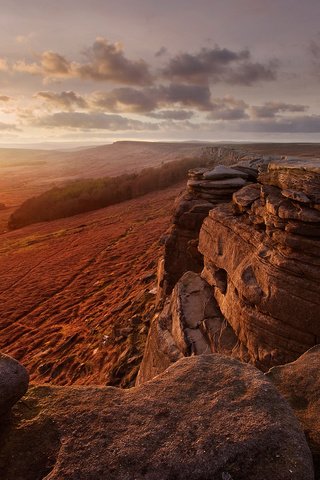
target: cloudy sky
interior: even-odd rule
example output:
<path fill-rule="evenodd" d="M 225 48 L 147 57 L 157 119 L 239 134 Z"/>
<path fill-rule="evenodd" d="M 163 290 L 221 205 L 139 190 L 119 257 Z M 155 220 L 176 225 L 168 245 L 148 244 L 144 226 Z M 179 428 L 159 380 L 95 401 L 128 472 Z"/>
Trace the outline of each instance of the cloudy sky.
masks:
<path fill-rule="evenodd" d="M 182 140 L 213 140 L 319 141 L 320 128 L 320 0 L 58 0 L 0 0 L 0 141 L 1 145 L 33 142 L 107 142 L 119 139 Z"/>

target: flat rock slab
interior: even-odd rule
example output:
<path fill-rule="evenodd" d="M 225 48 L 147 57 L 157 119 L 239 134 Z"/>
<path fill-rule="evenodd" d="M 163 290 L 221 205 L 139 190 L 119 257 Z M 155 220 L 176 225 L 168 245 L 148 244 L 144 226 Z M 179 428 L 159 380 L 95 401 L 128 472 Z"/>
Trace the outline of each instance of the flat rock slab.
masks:
<path fill-rule="evenodd" d="M 29 380 L 28 374 L 26 370 L 18 361 L 7 355 L 0 353 L 0 417 L 8 413 L 11 408 L 27 391 Z"/>
<path fill-rule="evenodd" d="M 274 383 L 282 395 L 288 400 L 305 431 L 311 450 L 315 456 L 318 469 L 318 478 L 320 478 L 320 374 L 320 345 L 317 345 L 310 349 L 294 362 L 285 365 L 274 367 L 266 374 L 270 380 Z"/>
<path fill-rule="evenodd" d="M 228 179 L 214 180 L 188 180 L 187 185 L 187 186 L 192 187 L 196 187 L 208 189 L 223 189 L 230 188 L 230 189 L 243 187 L 246 183 L 246 180 L 243 178 L 226 178 Z"/>
<path fill-rule="evenodd" d="M 253 367 L 220 355 L 204 355 L 182 359 L 153 380 L 141 386 L 128 390 L 122 390 L 110 387 L 38 387 L 31 389 L 26 399 L 15 407 L 15 424 L 5 432 L 5 439 L 0 450 L 0 475 L 7 480 L 34 480 L 38 478 L 49 480 L 224 480 L 313 480 L 312 458 L 303 434 L 289 405 L 278 393 L 272 383 L 260 372 Z"/>
<path fill-rule="evenodd" d="M 212 170 L 203 173 L 203 178 L 209 180 L 216 180 L 221 179 L 236 178 L 238 177 L 246 179 L 248 178 L 248 174 L 242 171 L 237 170 L 230 167 L 225 166 L 221 165 L 218 165 Z"/>

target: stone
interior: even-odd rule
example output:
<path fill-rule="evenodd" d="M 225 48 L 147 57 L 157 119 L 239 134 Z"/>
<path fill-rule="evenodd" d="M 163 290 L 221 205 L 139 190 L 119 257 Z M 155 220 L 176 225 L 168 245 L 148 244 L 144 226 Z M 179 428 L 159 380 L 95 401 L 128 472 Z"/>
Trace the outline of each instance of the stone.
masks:
<path fill-rule="evenodd" d="M 194 188 L 196 187 L 200 188 L 211 189 L 217 189 L 217 190 L 221 189 L 225 190 L 226 189 L 238 189 L 246 184 L 246 180 L 242 178 L 226 178 L 228 179 L 216 180 L 188 180 L 187 186 Z"/>
<path fill-rule="evenodd" d="M 284 365 L 274 367 L 267 372 L 267 377 L 274 383 L 278 390 L 290 404 L 301 424 L 314 457 L 316 469 L 316 478 L 320 478 L 320 380 L 320 345 L 316 345 L 305 353 L 294 362 Z"/>
<path fill-rule="evenodd" d="M 217 180 L 222 179 L 235 178 L 239 177 L 240 178 L 246 179 L 248 178 L 248 174 L 242 171 L 229 167 L 222 165 L 218 165 L 212 170 L 203 173 L 203 178 L 207 180 Z"/>
<path fill-rule="evenodd" d="M 263 374 L 251 366 L 243 364 L 233 359 L 217 355 L 203 355 L 195 357 L 183 358 L 153 380 L 136 388 L 125 390 L 109 387 L 60 387 L 41 386 L 30 389 L 26 399 L 15 407 L 15 423 L 5 431 L 6 439 L 0 450 L 0 477 L 7 480 L 45 478 L 52 480 L 78 480 L 97 479 L 120 480 L 138 479 L 153 480 L 202 480 L 206 479 L 261 480 L 313 480 L 312 458 L 303 433 L 288 403 L 279 395 L 274 386 Z"/>
<path fill-rule="evenodd" d="M 211 287 L 197 273 L 189 271 L 185 273 L 177 283 L 172 292 L 171 297 L 167 300 L 161 313 L 156 315 L 152 323 L 136 382 L 136 385 L 140 385 L 166 369 L 171 363 L 184 356 L 197 355 L 212 352 L 207 322 L 221 316 L 212 293 Z"/>
<path fill-rule="evenodd" d="M 260 198 L 260 185 L 256 184 L 251 184 L 241 189 L 234 193 L 232 199 L 234 204 L 239 212 L 247 211 L 245 210 L 252 205 L 254 201 Z"/>
<path fill-rule="evenodd" d="M 0 417 L 6 415 L 17 401 L 25 394 L 28 388 L 29 378 L 27 371 L 18 361 L 7 355 L 0 353 Z"/>
<path fill-rule="evenodd" d="M 292 157 L 281 160 L 271 161 L 268 166 L 268 170 L 259 176 L 259 182 L 275 186 L 283 190 L 291 190 L 303 193 L 313 202 L 320 203 L 320 159 L 295 158 Z"/>
<path fill-rule="evenodd" d="M 310 200 L 304 193 L 292 190 L 286 189 L 287 190 L 282 190 L 281 193 L 284 197 L 297 201 L 304 204 L 310 204 L 311 201 Z"/>
<path fill-rule="evenodd" d="M 297 358 L 316 343 L 316 338 L 320 338 L 320 323 L 315 321 L 319 314 L 320 280 L 320 270 L 318 260 L 320 253 L 318 240 L 291 234 L 275 228 L 271 236 L 264 230 L 251 223 L 245 217 L 235 215 L 231 205 L 221 205 L 210 211 L 209 216 L 204 220 L 199 237 L 199 248 L 204 258 L 204 268 L 202 275 L 213 288 L 214 296 L 224 318 L 248 353 L 249 361 L 264 371 L 274 365 L 290 362 Z"/>

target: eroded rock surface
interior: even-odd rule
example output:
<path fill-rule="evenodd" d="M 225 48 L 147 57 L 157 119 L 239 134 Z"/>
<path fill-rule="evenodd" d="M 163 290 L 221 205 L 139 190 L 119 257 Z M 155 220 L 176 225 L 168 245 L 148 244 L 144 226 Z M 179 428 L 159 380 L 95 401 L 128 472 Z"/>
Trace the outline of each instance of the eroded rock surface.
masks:
<path fill-rule="evenodd" d="M 184 479 L 203 480 L 313 480 L 313 471 L 311 455 L 302 432 L 294 415 L 286 401 L 280 397 L 272 383 L 253 367 L 220 355 L 204 355 L 196 357 L 183 358 L 154 380 L 132 390 L 122 390 L 110 387 L 33 387 L 26 398 L 14 408 L 14 423 L 2 432 L 0 448 L 0 476 L 7 480 L 32 480 L 44 478 L 48 480 L 87 480 L 91 479 L 126 480 L 141 479 L 155 480 Z"/>
<path fill-rule="evenodd" d="M 309 350 L 294 362 L 284 365 L 274 367 L 266 374 L 271 381 L 275 384 L 278 390 L 286 399 L 290 404 L 299 420 L 303 428 L 313 455 L 317 472 L 316 478 L 320 478 L 320 374 L 320 344 Z"/>
<path fill-rule="evenodd" d="M 223 315 L 238 339 L 240 348 L 232 351 L 236 357 L 249 361 L 264 370 L 272 366 L 293 361 L 312 346 L 320 342 L 320 324 L 319 320 L 320 298 L 320 221 L 317 192 L 320 184 L 320 160 L 284 160 L 270 163 L 268 171 L 259 175 L 259 185 L 249 185 L 234 193 L 232 203 L 215 207 L 204 221 L 200 234 L 199 248 L 204 257 L 204 268 L 202 275 L 213 288 L 214 296 Z"/>
<path fill-rule="evenodd" d="M 235 349 L 239 354 L 240 345 L 233 330 L 225 320 L 213 295 L 213 289 L 200 275 L 194 272 L 186 272 L 177 283 L 171 295 L 167 300 L 161 312 L 153 318 L 146 345 L 136 382 L 139 385 L 153 378 L 179 359 L 185 356 L 198 355 L 217 352 L 231 355 Z"/>
<path fill-rule="evenodd" d="M 163 298 L 170 293 L 181 276 L 187 271 L 201 272 L 203 265 L 203 260 L 198 250 L 198 239 L 201 226 L 209 211 L 217 205 L 230 201 L 234 192 L 244 186 L 256 181 L 259 171 L 264 171 L 269 159 L 252 154 L 245 155 L 243 151 L 230 148 L 214 147 L 210 154 L 210 161 L 214 166 L 194 169 L 189 171 L 189 177 L 186 191 L 181 194 L 176 201 L 172 227 L 165 242 L 164 258 L 162 260 L 162 275 L 159 279 L 159 298 Z"/>

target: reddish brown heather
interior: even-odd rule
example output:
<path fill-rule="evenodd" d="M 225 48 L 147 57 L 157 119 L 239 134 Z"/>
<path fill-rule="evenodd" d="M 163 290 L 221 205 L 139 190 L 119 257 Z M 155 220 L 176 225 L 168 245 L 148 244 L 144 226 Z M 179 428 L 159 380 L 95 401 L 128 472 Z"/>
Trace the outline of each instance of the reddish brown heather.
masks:
<path fill-rule="evenodd" d="M 57 221 L 35 225 L 0 236 L 0 350 L 22 362 L 28 370 L 33 382 L 47 382 L 60 385 L 94 383 L 127 386 L 133 383 L 140 362 L 153 308 L 153 295 L 148 292 L 154 287 L 156 266 L 160 251 L 159 239 L 169 225 L 173 201 L 182 187 L 176 186 L 168 189 L 97 211 Z"/>

